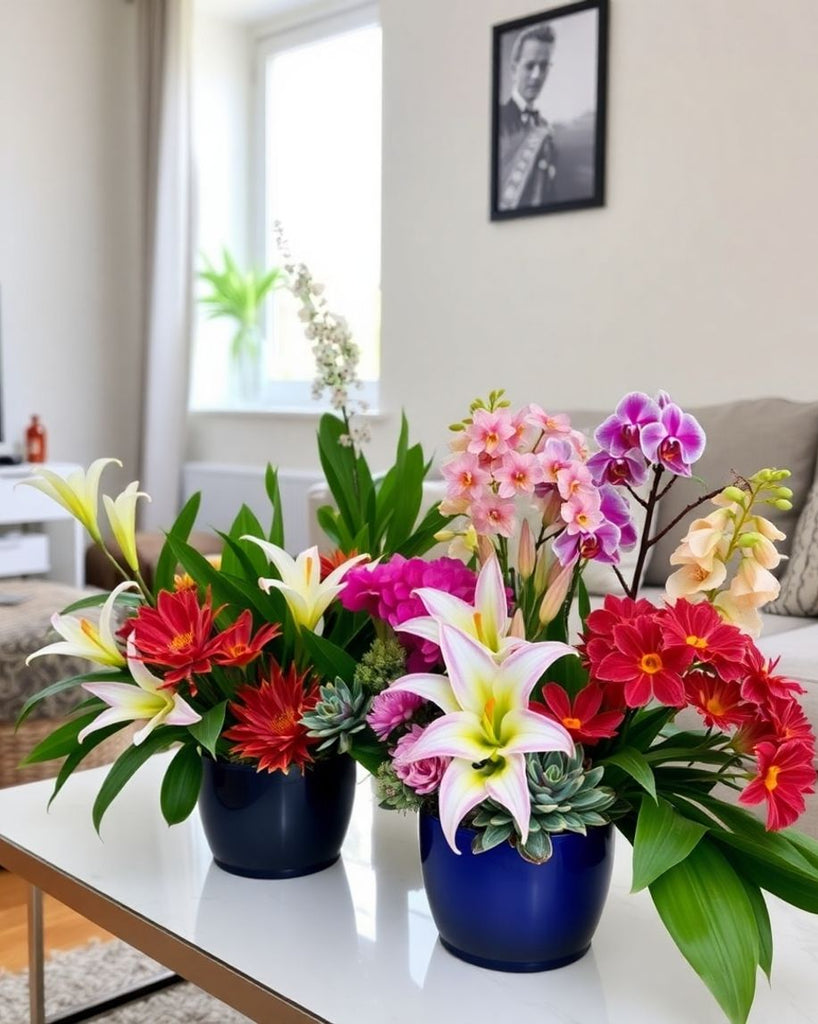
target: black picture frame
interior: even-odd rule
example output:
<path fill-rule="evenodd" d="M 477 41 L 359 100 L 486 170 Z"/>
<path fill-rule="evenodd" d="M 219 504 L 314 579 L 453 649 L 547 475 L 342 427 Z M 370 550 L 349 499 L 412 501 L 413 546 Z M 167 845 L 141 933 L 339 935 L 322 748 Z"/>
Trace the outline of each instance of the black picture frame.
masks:
<path fill-rule="evenodd" d="M 605 154 L 609 0 L 583 0 L 496 25 L 492 29 L 492 130 L 491 134 L 490 219 L 498 220 L 603 206 L 605 194 Z"/>

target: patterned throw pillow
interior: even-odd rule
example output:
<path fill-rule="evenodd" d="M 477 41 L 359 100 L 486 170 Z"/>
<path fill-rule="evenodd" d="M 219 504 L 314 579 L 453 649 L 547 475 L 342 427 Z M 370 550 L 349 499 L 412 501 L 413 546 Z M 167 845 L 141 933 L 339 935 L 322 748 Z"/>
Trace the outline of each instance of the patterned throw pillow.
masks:
<path fill-rule="evenodd" d="M 818 616 L 818 478 L 810 490 L 795 529 L 790 557 L 784 570 L 779 597 L 764 608 L 765 612 L 782 615 L 799 616 Z"/>

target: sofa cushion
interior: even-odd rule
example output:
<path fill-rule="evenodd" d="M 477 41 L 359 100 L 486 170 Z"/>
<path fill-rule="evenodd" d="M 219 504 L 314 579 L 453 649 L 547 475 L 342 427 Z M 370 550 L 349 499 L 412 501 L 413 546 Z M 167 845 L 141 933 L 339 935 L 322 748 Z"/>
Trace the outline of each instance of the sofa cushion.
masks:
<path fill-rule="evenodd" d="M 704 456 L 694 467 L 694 473 L 704 481 L 680 478 L 659 504 L 656 533 L 664 530 L 686 506 L 708 491 L 731 482 L 734 472 L 749 474 L 766 467 L 787 468 L 793 473 L 788 483 L 794 493 L 792 510 L 785 512 L 770 509 L 768 515 L 788 537 L 778 545 L 782 554 L 789 554 L 796 525 L 813 480 L 818 446 L 818 403 L 796 402 L 779 398 L 741 400 L 720 405 L 689 410 L 701 424 L 708 438 Z M 694 519 L 713 511 L 709 504 L 690 513 L 655 545 L 653 557 L 645 578 L 648 584 L 662 585 L 670 572 L 669 559 Z"/>
<path fill-rule="evenodd" d="M 778 616 L 818 616 L 818 477 L 811 488 L 795 529 L 790 557 L 785 566 L 781 582 L 781 591 L 776 601 L 766 607 L 766 611 Z"/>

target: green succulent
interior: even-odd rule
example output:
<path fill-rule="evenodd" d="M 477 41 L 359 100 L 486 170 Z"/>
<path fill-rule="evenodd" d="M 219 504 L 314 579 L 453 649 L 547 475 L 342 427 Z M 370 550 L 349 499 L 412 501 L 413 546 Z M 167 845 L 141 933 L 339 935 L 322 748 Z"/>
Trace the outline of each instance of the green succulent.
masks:
<path fill-rule="evenodd" d="M 356 668 L 353 679 L 370 693 L 375 694 L 382 692 L 396 679 L 405 674 L 406 656 L 404 648 L 393 636 L 384 639 L 376 638 L 370 649 L 363 655 Z"/>
<path fill-rule="evenodd" d="M 397 777 L 391 761 L 384 761 L 379 765 L 374 781 L 375 794 L 382 808 L 406 811 L 415 811 L 419 809 L 424 799 Z"/>
<path fill-rule="evenodd" d="M 536 864 L 545 863 L 552 854 L 551 834 L 569 831 L 584 834 L 589 826 L 600 826 L 608 823 L 609 818 L 602 813 L 612 806 L 616 798 L 611 788 L 599 785 L 605 770 L 600 766 L 587 770 L 583 767 L 584 751 L 578 744 L 572 758 L 560 752 L 526 754 L 527 775 L 531 805 L 531 816 L 528 837 L 524 845 L 514 819 L 508 809 L 490 800 L 481 805 L 471 823 L 478 831 L 472 847 L 474 853 L 484 852 L 505 841 L 512 843 L 524 859 Z"/>
<path fill-rule="evenodd" d="M 308 733 L 311 737 L 324 739 L 317 749 L 324 750 L 337 741 L 340 753 L 349 752 L 351 745 L 351 737 L 366 726 L 365 716 L 368 708 L 368 699 L 360 683 L 354 681 L 351 687 L 338 676 L 335 681 L 322 684 L 319 689 L 319 700 L 312 710 L 304 713 L 301 718 L 301 724 L 308 729 Z"/>

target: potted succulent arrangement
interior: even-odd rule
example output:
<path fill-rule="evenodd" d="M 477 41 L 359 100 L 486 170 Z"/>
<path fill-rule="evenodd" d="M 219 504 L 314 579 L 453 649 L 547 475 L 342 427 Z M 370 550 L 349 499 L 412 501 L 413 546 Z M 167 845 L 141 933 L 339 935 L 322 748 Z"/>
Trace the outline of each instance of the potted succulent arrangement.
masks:
<path fill-rule="evenodd" d="M 815 736 L 797 699 L 802 687 L 779 674 L 754 643 L 759 607 L 775 596 L 776 540 L 782 536 L 763 512 L 790 504 L 785 470 L 763 469 L 702 497 L 714 509 L 694 522 L 675 553 L 665 600 L 658 605 L 638 595 L 640 572 L 655 538 L 650 531 L 656 503 L 679 476 L 688 476 L 705 447 L 704 432 L 668 395 L 629 394 L 594 433 L 596 450 L 564 417 L 531 404 L 513 412 L 498 391 L 453 427 L 452 455 L 442 468 L 449 489 L 440 509 L 454 517 L 441 535 L 480 573 L 471 587 L 449 568 L 423 573 L 399 557 L 350 569 L 340 601 L 350 611 L 370 613 L 378 634 L 357 675 L 369 693 L 364 726 L 381 745 L 375 784 L 382 806 L 420 811 L 420 852 L 429 903 L 444 946 L 464 960 L 502 970 L 542 970 L 568 963 L 587 951 L 606 898 L 615 829 L 633 846 L 633 888 L 648 889 L 668 932 L 733 1022 L 747 1020 L 758 970 L 770 973 L 773 940 L 763 894 L 767 891 L 809 912 L 818 912 L 818 844 L 792 828 L 815 784 Z M 591 564 L 608 565 L 622 588 L 592 611 L 582 575 Z M 633 579 L 619 568 L 624 550 L 635 551 Z M 764 804 L 766 824 L 744 808 Z"/>

